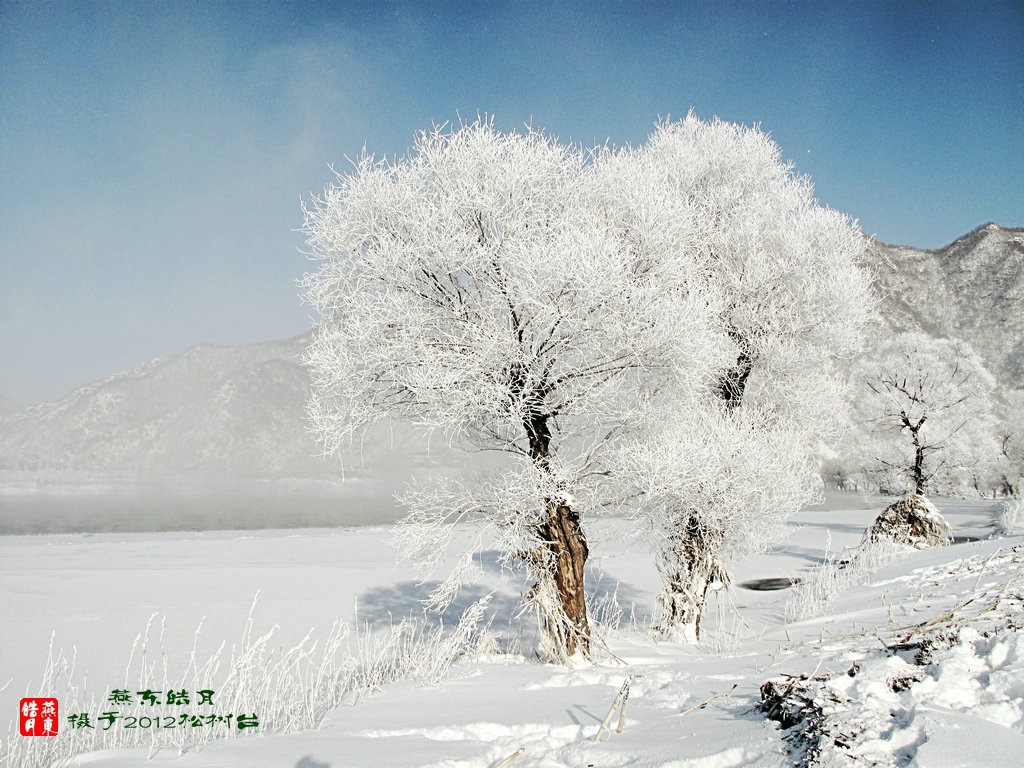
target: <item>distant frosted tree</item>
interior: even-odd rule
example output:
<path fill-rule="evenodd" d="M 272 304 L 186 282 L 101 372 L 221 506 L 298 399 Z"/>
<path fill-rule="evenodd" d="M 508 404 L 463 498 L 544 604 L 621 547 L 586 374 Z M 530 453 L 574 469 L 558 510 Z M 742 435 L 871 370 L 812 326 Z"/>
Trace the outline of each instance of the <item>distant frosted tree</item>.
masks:
<path fill-rule="evenodd" d="M 1008 391 L 1003 405 L 998 437 L 1000 451 L 999 466 L 1000 485 L 1002 492 L 1008 495 L 1020 495 L 1022 482 L 1024 478 L 1024 390 L 1017 389 Z"/>
<path fill-rule="evenodd" d="M 953 495 L 976 494 L 993 472 L 998 451 L 992 397 L 995 381 L 968 343 L 958 340 L 933 338 L 919 333 L 902 333 L 889 344 L 854 367 L 854 409 L 860 425 L 859 442 L 866 472 L 878 487 L 893 493 L 909 492 Z"/>

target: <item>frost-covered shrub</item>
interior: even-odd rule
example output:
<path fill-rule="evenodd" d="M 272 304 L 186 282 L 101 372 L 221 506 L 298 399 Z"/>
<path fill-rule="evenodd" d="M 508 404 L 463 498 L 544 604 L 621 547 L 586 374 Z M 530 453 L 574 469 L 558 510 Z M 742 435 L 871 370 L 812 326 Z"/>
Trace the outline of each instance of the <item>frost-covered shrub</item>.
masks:
<path fill-rule="evenodd" d="M 1019 497 L 1012 497 L 1004 500 L 1000 503 L 996 526 L 999 532 L 1010 535 L 1024 534 L 1024 501 Z"/>
<path fill-rule="evenodd" d="M 806 620 L 822 613 L 844 592 L 867 583 L 874 572 L 913 550 L 909 547 L 883 537 L 876 540 L 867 539 L 858 547 L 846 549 L 838 555 L 826 552 L 825 561 L 816 568 L 797 585 L 793 588 L 784 610 L 786 622 L 794 622 Z"/>

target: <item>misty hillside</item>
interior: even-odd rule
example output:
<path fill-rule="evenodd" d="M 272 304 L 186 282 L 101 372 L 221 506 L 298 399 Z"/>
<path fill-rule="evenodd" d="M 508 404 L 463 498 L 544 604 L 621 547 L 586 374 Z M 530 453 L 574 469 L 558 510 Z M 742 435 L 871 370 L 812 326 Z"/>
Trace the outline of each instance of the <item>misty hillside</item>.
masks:
<path fill-rule="evenodd" d="M 18 410 L 0 421 L 0 470 L 99 472 L 135 475 L 206 474 L 245 476 L 317 476 L 338 474 L 339 460 L 324 461 L 307 430 L 304 411 L 311 385 L 299 358 L 310 337 L 307 333 L 291 339 L 236 347 L 203 345 L 77 389 L 59 401 Z M 930 334 L 963 338 L 975 346 L 1002 383 L 1020 387 L 1024 362 L 1024 229 L 1007 229 L 988 223 L 942 249 L 930 251 L 872 242 L 884 321 L 896 330 L 921 329 Z M 436 441 L 428 458 L 421 438 L 402 427 L 378 430 L 366 439 L 363 452 L 367 472 L 396 471 L 400 465 L 449 464 L 460 461 Z M 360 450 L 354 447 L 344 461 L 350 473 L 359 464 Z"/>
<path fill-rule="evenodd" d="M 269 474 L 323 472 L 326 468 L 304 426 L 304 404 L 309 392 L 308 378 L 297 359 L 309 337 L 302 337 L 237 347 L 200 345 L 174 356 L 158 359 L 130 371 L 76 389 L 59 401 L 29 407 L 0 422 L 0 469 L 63 470 L 157 474 L 203 472 L 217 472 Z"/>
<path fill-rule="evenodd" d="M 22 406 L 10 399 L 0 395 L 0 419 L 13 415 L 22 409 Z"/>
<path fill-rule="evenodd" d="M 304 411 L 310 394 L 310 380 L 300 358 L 310 340 L 311 331 L 290 339 L 239 346 L 199 345 L 177 355 L 157 359 L 131 370 L 78 388 L 60 400 L 29 407 L 0 420 L 0 470 L 85 472 L 144 476 L 189 474 L 225 477 L 338 477 L 343 464 L 338 458 L 324 459 L 309 430 Z M 355 445 L 343 455 L 346 476 L 393 474 L 406 475 L 417 467 L 451 465 L 452 453 L 438 440 L 432 441 L 428 454 L 422 436 L 406 425 L 383 425 L 369 432 L 362 446 Z"/>
<path fill-rule="evenodd" d="M 1002 385 L 1019 388 L 1024 380 L 1024 228 L 1010 229 L 989 222 L 941 249 L 925 250 L 873 242 L 869 253 L 874 262 L 883 318 L 895 331 L 920 330 L 930 335 L 963 339 L 973 346 Z"/>

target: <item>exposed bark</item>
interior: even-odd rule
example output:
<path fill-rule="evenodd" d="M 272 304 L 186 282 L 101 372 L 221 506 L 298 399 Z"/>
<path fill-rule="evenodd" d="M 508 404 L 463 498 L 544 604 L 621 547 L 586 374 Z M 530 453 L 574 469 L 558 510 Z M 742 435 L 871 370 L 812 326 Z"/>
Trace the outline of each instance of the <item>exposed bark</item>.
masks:
<path fill-rule="evenodd" d="M 903 428 L 908 429 L 911 435 L 915 453 L 914 464 L 912 470 L 912 477 L 914 484 L 914 494 L 923 495 L 925 489 L 926 481 L 924 474 L 924 463 L 928 446 L 923 445 L 920 440 L 920 431 L 928 417 L 923 416 L 915 423 L 911 422 L 906 412 L 900 412 Z"/>
<path fill-rule="evenodd" d="M 584 567 L 589 554 L 588 545 L 577 513 L 565 500 L 543 499 L 547 516 L 538 529 L 538 537 L 543 542 L 542 550 L 534 555 L 541 574 L 541 582 L 533 588 L 541 610 L 543 627 L 554 650 L 568 658 L 579 652 L 589 658 L 590 631 L 586 608 L 584 586 Z M 548 415 L 534 413 L 525 424 L 529 442 L 531 458 L 539 467 L 547 467 L 549 456 L 551 436 Z"/>
<path fill-rule="evenodd" d="M 563 627 L 549 626 L 545 628 L 552 636 L 560 639 L 568 658 L 579 652 L 589 657 L 590 632 L 585 602 L 584 583 L 584 568 L 589 551 L 577 513 L 566 504 L 547 501 L 548 519 L 541 526 L 539 532 L 553 567 L 552 577 L 560 608 L 564 616 Z M 560 616 L 546 617 L 549 624 L 559 621 Z"/>
<path fill-rule="evenodd" d="M 729 408 L 734 408 L 740 405 L 745 390 L 746 384 L 753 367 L 753 360 L 747 352 L 743 338 L 737 332 L 730 332 L 730 336 L 739 344 L 740 350 L 736 362 L 724 375 L 718 386 L 720 396 Z"/>
<path fill-rule="evenodd" d="M 924 493 L 925 483 L 923 468 L 925 451 L 923 446 L 919 444 L 916 432 L 914 433 L 915 453 L 915 462 L 913 472 L 913 476 L 915 489 L 914 492 L 920 495 Z"/>

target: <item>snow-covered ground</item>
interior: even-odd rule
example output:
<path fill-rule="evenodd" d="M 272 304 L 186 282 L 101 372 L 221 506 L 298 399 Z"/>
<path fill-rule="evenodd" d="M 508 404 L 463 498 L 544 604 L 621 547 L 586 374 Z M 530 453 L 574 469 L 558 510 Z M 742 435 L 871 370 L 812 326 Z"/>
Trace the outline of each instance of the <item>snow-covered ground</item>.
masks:
<path fill-rule="evenodd" d="M 273 734 L 261 724 L 236 738 L 156 751 L 151 764 L 187 767 L 222 766 L 321 768 L 408 766 L 492 767 L 522 749 L 510 768 L 569 766 L 707 768 L 808 764 L 814 755 L 821 765 L 1024 766 L 1024 636 L 1015 630 L 1024 622 L 1024 538 L 993 536 L 994 504 L 938 501 L 957 535 L 980 540 L 909 554 L 851 581 L 813 617 L 787 624 L 786 605 L 800 588 L 756 591 L 739 585 L 765 579 L 809 579 L 827 555 L 855 545 L 882 505 L 835 493 L 824 506 L 805 510 L 791 523 L 789 540 L 735 567 L 737 586 L 722 598 L 737 610 L 705 617 L 705 644 L 696 648 L 657 640 L 647 628 L 659 582 L 647 544 L 631 536 L 628 520 L 604 519 L 591 525 L 590 590 L 604 615 L 597 663 L 572 670 L 535 661 L 529 617 L 509 622 L 524 584 L 520 576 L 501 572 L 490 552 L 481 556 L 482 584 L 467 589 L 442 619 L 449 629 L 477 599 L 493 591 L 488 607 L 498 645 L 478 645 L 432 686 L 424 673 L 351 692 L 322 716 L 318 728 Z M 72 713 L 62 677 L 48 690 L 38 690 L 52 645 L 76 657 L 72 679 L 79 687 L 79 707 L 97 721 L 113 688 L 136 690 L 140 666 L 167 667 L 169 680 L 184 679 L 190 659 L 207 660 L 222 642 L 239 646 L 256 592 L 250 638 L 276 628 L 267 645 L 290 650 L 311 630 L 322 651 L 335 618 L 353 625 L 354 655 L 369 653 L 366 637 L 388 635 L 431 589 L 396 559 L 386 526 L 239 531 L 60 534 L 0 537 L 1 711 L 13 724 L 10 741 L 23 744 L 14 716 L 22 696 L 53 695 L 61 701 L 61 718 Z M 78 765 L 119 767 L 145 764 L 151 748 L 99 750 L 76 758 Z M 758 708 L 762 686 L 770 680 L 783 695 L 795 725 L 785 731 Z M 598 728 L 626 678 L 631 680 L 625 725 L 594 743 Z M 57 740 L 86 742 L 64 719 Z M 145 715 L 136 705 L 116 707 L 121 715 Z M 156 613 L 147 640 L 132 645 Z"/>

